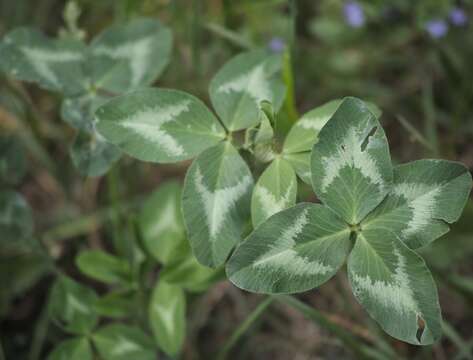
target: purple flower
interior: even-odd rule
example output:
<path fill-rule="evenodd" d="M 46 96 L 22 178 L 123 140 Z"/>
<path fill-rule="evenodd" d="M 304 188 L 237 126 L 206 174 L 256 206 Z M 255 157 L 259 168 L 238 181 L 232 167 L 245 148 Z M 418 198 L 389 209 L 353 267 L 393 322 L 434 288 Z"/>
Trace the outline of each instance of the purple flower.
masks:
<path fill-rule="evenodd" d="M 446 21 L 442 19 L 435 19 L 428 21 L 425 25 L 425 29 L 429 34 L 432 38 L 437 39 L 444 37 L 447 34 L 448 30 L 448 25 Z"/>
<path fill-rule="evenodd" d="M 270 51 L 277 53 L 283 52 L 286 46 L 284 41 L 280 38 L 278 37 L 273 37 L 268 44 Z"/>
<path fill-rule="evenodd" d="M 458 7 L 454 7 L 451 11 L 449 15 L 450 20 L 454 26 L 464 26 L 468 21 L 468 17 L 465 11 Z"/>
<path fill-rule="evenodd" d="M 365 17 L 363 9 L 358 2 L 354 1 L 346 1 L 343 7 L 343 13 L 346 23 L 350 26 L 356 28 L 363 26 L 365 22 Z"/>

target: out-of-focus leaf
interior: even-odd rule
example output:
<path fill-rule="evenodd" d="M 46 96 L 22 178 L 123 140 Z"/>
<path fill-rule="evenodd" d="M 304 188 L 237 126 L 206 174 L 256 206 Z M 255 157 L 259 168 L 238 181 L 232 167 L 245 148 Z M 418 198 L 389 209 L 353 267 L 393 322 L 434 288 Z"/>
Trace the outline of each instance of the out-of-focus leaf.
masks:
<path fill-rule="evenodd" d="M 9 190 L 0 192 L 0 242 L 5 246 L 14 246 L 21 245 L 26 240 L 30 239 L 33 231 L 33 218 L 31 208 L 21 194 Z"/>
<path fill-rule="evenodd" d="M 160 184 L 158 189 L 147 199 L 141 211 L 139 218 L 139 224 L 144 244 L 153 257 L 163 264 L 166 264 L 181 255 L 180 250 L 185 239 L 185 230 L 181 213 L 181 185 L 176 182 L 172 181 L 166 183 Z"/>
<path fill-rule="evenodd" d="M 85 338 L 72 338 L 59 343 L 49 355 L 47 359 L 50 360 L 93 360 L 93 353 L 89 341 Z"/>
<path fill-rule="evenodd" d="M 130 265 L 128 261 L 100 250 L 89 250 L 80 252 L 76 259 L 76 264 L 81 271 L 82 272 L 90 277 L 103 282 L 111 284 L 122 283 L 128 283 L 131 278 L 131 272 Z"/>
<path fill-rule="evenodd" d="M 70 149 L 70 155 L 74 165 L 81 175 L 94 177 L 101 176 L 107 172 L 120 158 L 122 155 L 121 149 L 105 140 L 100 134 L 94 130 L 89 133 L 81 131 L 78 132 Z"/>
<path fill-rule="evenodd" d="M 95 309 L 95 305 L 97 301 L 97 295 L 93 290 L 65 276 L 60 276 L 56 281 L 50 293 L 49 312 L 51 319 L 67 331 L 74 333 L 82 334 L 86 335 L 90 333 L 97 323 L 98 319 Z"/>
<path fill-rule="evenodd" d="M 184 292 L 180 286 L 172 285 L 164 281 L 160 280 L 154 288 L 149 305 L 149 311 L 150 325 L 157 343 L 162 350 L 167 354 L 174 357 L 180 351 L 185 338 L 186 326 L 185 312 L 186 310 L 186 300 Z"/>
<path fill-rule="evenodd" d="M 9 184 L 16 184 L 20 182 L 27 170 L 26 158 L 24 149 L 19 139 L 13 136 L 8 136 L 0 135 L 0 181 Z"/>
<path fill-rule="evenodd" d="M 101 328 L 92 335 L 93 342 L 103 360 L 157 360 L 157 350 L 152 339 L 139 328 L 122 324 L 116 323 Z"/>
<path fill-rule="evenodd" d="M 95 306 L 96 310 L 99 315 L 108 317 L 113 318 L 123 318 L 129 316 L 133 313 L 134 299 L 133 295 L 133 291 L 117 291 L 108 293 L 98 299 Z"/>

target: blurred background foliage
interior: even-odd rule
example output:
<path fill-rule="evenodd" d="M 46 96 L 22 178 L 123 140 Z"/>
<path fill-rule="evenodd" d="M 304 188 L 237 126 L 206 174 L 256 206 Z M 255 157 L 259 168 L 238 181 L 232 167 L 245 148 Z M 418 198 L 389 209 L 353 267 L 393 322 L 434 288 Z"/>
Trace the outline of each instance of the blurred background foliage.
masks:
<path fill-rule="evenodd" d="M 108 26 L 142 16 L 158 18 L 172 30 L 175 38 L 171 63 L 156 85 L 188 91 L 208 102 L 207 86 L 212 75 L 234 54 L 253 47 L 267 47 L 276 52 L 286 51 L 286 84 L 295 86 L 281 116 L 290 123 L 297 115 L 334 98 L 351 95 L 371 101 L 383 110 L 382 122 L 386 129 L 394 161 L 399 163 L 425 157 L 440 157 L 460 161 L 473 169 L 473 30 L 472 25 L 473 1 L 433 0 L 414 1 L 268 0 L 76 0 L 76 13 L 62 0 L 0 0 L 0 36 L 20 25 L 34 26 L 53 37 L 70 30 L 88 40 Z M 1 359 L 42 359 L 63 336 L 59 328 L 49 323 L 46 308 L 50 286 L 58 270 L 104 294 L 108 287 L 84 277 L 76 267 L 74 259 L 78 253 L 87 249 L 101 249 L 127 255 L 140 221 L 151 221 L 139 216 L 145 198 L 165 180 L 182 178 L 188 163 L 173 165 L 155 165 L 137 162 L 125 157 L 103 178 L 84 178 L 77 174 L 67 153 L 74 133 L 59 117 L 60 98 L 55 95 L 2 76 L 0 83 L 0 182 L 3 189 L 15 188 L 27 200 L 31 210 L 19 198 L 12 213 L 17 226 L 12 234 L 4 229 L 0 218 L 0 313 Z M 216 353 L 236 359 L 278 359 L 361 358 L 358 348 L 382 350 L 387 358 L 440 359 L 473 359 L 473 204 L 470 200 L 461 220 L 450 233 L 422 251 L 437 280 L 445 322 L 443 340 L 434 346 L 418 348 L 396 341 L 382 334 L 351 296 L 347 280 L 343 272 L 319 289 L 298 296 L 311 307 L 300 303 L 290 306 L 285 301 L 263 304 L 261 296 L 244 293 L 225 281 L 211 281 L 189 297 L 187 334 L 182 359 L 212 359 Z M 171 276 L 181 276 L 186 266 L 169 269 Z M 0 206 L 17 193 L 10 191 L 0 197 Z M 308 190 L 301 189 L 298 199 L 308 199 Z M 234 335 L 238 323 L 246 332 Z"/>

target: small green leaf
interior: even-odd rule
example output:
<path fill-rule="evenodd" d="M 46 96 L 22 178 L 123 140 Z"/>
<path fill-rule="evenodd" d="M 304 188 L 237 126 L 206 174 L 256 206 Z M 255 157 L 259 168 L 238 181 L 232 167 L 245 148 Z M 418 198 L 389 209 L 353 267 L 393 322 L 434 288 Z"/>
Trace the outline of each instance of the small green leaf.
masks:
<path fill-rule="evenodd" d="M 318 134 L 323 127 L 332 116 L 340 104 L 342 100 L 334 100 L 315 108 L 304 114 L 293 126 L 287 136 L 284 143 L 284 152 L 289 154 L 301 152 L 310 151 L 317 140 Z"/>
<path fill-rule="evenodd" d="M 177 285 L 191 292 L 199 292 L 204 291 L 216 281 L 219 280 L 219 276 L 222 272 L 218 269 L 212 269 L 200 264 L 193 255 L 189 253 L 189 254 L 170 263 L 163 268 L 160 273 L 160 279 L 172 285 Z"/>
<path fill-rule="evenodd" d="M 20 80 L 38 83 L 38 85 L 46 89 L 60 92 L 69 95 L 75 95 L 81 93 L 88 85 L 83 72 L 85 57 L 85 45 L 81 42 L 71 39 L 51 40 L 38 31 L 30 28 L 18 28 L 5 35 L 0 45 L 0 66 L 4 72 Z"/>
<path fill-rule="evenodd" d="M 50 360 L 93 360 L 93 355 L 91 347 L 88 340 L 85 338 L 73 338 L 60 342 L 49 355 L 47 359 Z"/>
<path fill-rule="evenodd" d="M 95 121 L 94 116 L 96 109 L 108 101 L 109 97 L 100 96 L 95 93 L 88 92 L 79 96 L 66 98 L 62 101 L 61 108 L 61 118 L 71 126 L 76 129 L 88 132 L 92 132 L 94 129 L 94 125 Z"/>
<path fill-rule="evenodd" d="M 287 160 L 291 165 L 300 179 L 307 184 L 310 185 L 312 184 L 310 164 L 311 156 L 311 152 L 300 152 L 302 153 L 287 154 L 283 154 L 283 159 Z"/>
<path fill-rule="evenodd" d="M 98 120 L 97 129 L 107 140 L 116 145 L 130 155 L 144 161 L 167 163 L 179 161 L 192 158 L 204 150 L 220 142 L 226 135 L 215 117 L 201 101 L 190 95 L 179 91 L 154 88 L 136 91 L 113 99 L 97 110 L 96 115 Z"/>
<path fill-rule="evenodd" d="M 157 343 L 162 350 L 170 356 L 174 356 L 179 353 L 184 342 L 186 330 L 186 320 L 185 316 L 186 308 L 186 300 L 184 292 L 181 287 L 169 284 L 164 281 L 160 281 L 154 288 L 149 305 L 149 313 L 150 325 Z"/>
<path fill-rule="evenodd" d="M 134 297 L 133 299 L 134 292 L 129 290 L 125 291 L 122 290 L 114 292 L 108 293 L 97 300 L 95 307 L 98 314 L 104 316 L 112 318 L 122 318 L 129 317 L 133 313 L 134 307 Z"/>
<path fill-rule="evenodd" d="M 389 335 L 406 342 L 417 345 L 428 345 L 436 341 L 441 335 L 441 314 L 436 287 L 431 275 L 422 258 L 403 244 L 395 234 L 385 229 L 364 229 L 357 236 L 356 242 L 348 261 L 348 273 L 353 292 L 358 301 Z"/>
<path fill-rule="evenodd" d="M 81 175 L 85 176 L 96 177 L 101 176 L 108 172 L 113 165 L 121 158 L 122 154 L 121 150 L 116 146 L 106 141 L 100 134 L 95 131 L 90 133 L 79 131 L 76 136 L 70 150 L 70 154 L 73 164 Z"/>
<path fill-rule="evenodd" d="M 394 167 L 393 189 L 386 199 L 363 222 L 363 228 L 376 229 L 388 228 L 395 232 L 408 247 L 415 249 L 427 245 L 450 230 L 448 224 L 457 221 L 461 214 L 468 198 L 472 185 L 471 175 L 466 167 L 460 163 L 442 160 L 420 160 Z"/>
<path fill-rule="evenodd" d="M 297 182 L 295 173 L 291 165 L 285 160 L 277 157 L 267 168 L 260 177 L 254 188 L 252 196 L 251 209 L 253 227 L 256 227 L 272 215 L 295 204 L 297 192 Z"/>
<path fill-rule="evenodd" d="M 163 264 L 167 264 L 178 256 L 183 243 L 186 239 L 184 226 L 181 211 L 181 187 L 179 183 L 172 181 L 166 183 L 160 184 L 159 188 L 147 199 L 141 211 L 139 218 L 139 224 L 144 244 L 153 257 Z"/>
<path fill-rule="evenodd" d="M 228 142 L 223 142 L 205 151 L 196 158 L 187 172 L 184 186 L 182 203 L 184 219 L 191 246 L 194 254 L 202 265 L 213 267 L 221 265 L 225 261 L 233 247 L 241 240 L 244 227 L 249 215 L 251 194 L 253 187 L 253 178 L 250 170 L 235 148 Z"/>
<path fill-rule="evenodd" d="M 81 334 L 88 334 L 94 328 L 97 323 L 98 318 L 95 309 L 95 304 L 97 300 L 97 294 L 91 289 L 82 285 L 67 277 L 61 276 L 56 281 L 50 293 L 49 312 L 51 318 L 59 325 L 69 332 Z"/>
<path fill-rule="evenodd" d="M 131 269 L 128 261 L 100 250 L 89 250 L 80 252 L 76 259 L 76 264 L 81 272 L 92 278 L 109 284 L 124 283 L 129 283 L 131 276 Z"/>
<path fill-rule="evenodd" d="M 231 131 L 243 129 L 256 125 L 259 120 L 260 103 L 265 100 L 273 104 L 275 111 L 278 111 L 282 104 L 284 98 L 285 88 L 279 76 L 282 64 L 280 55 L 271 55 L 262 49 L 241 54 L 232 59 L 222 67 L 212 80 L 209 89 L 211 100 L 214 108 L 227 128 Z"/>
<path fill-rule="evenodd" d="M 90 47 L 92 78 L 95 87 L 118 93 L 122 93 L 141 86 L 151 85 L 162 72 L 169 61 L 172 45 L 172 34 L 170 30 L 162 25 L 156 19 L 137 19 L 125 25 L 116 25 L 108 28 L 93 40 Z"/>
<path fill-rule="evenodd" d="M 0 181 L 5 183 L 14 185 L 19 183 L 24 176 L 27 170 L 26 155 L 23 146 L 18 138 L 14 136 L 10 136 L 0 135 Z"/>
<path fill-rule="evenodd" d="M 355 98 L 345 98 L 333 116 L 321 130 L 319 136 L 319 141 L 314 145 L 311 160 L 312 185 L 317 196 L 329 207 L 337 213 L 346 221 L 351 224 L 357 224 L 380 203 L 391 189 L 392 175 L 392 169 L 387 140 L 384 131 L 376 118 L 363 101 Z"/>
<path fill-rule="evenodd" d="M 21 194 L 8 190 L 0 192 L 0 242 L 7 246 L 21 245 L 25 240 L 29 240 L 33 232 L 33 218 L 31 208 Z"/>
<path fill-rule="evenodd" d="M 103 327 L 94 333 L 92 338 L 94 344 L 103 360 L 157 360 L 157 350 L 154 345 L 153 340 L 139 328 L 117 323 Z"/>
<path fill-rule="evenodd" d="M 317 204 L 302 203 L 274 215 L 263 223 L 242 243 L 237 247 L 226 266 L 227 276 L 236 286 L 249 291 L 264 293 L 292 293 L 305 291 L 321 285 L 335 274 L 344 262 L 351 247 L 350 238 L 350 231 L 346 224 L 327 208 Z"/>

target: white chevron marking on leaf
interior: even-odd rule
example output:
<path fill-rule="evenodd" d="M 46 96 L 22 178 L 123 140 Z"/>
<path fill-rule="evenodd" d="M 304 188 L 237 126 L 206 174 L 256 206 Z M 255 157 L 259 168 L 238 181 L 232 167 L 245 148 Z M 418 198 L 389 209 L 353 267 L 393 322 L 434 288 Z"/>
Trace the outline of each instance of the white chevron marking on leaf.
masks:
<path fill-rule="evenodd" d="M 222 84 L 216 91 L 227 93 L 232 92 L 242 92 L 246 91 L 254 100 L 254 101 L 258 103 L 263 100 L 271 100 L 271 91 L 267 79 L 265 78 L 265 74 L 264 65 L 258 65 L 248 73 L 244 74 L 225 84 Z"/>
<path fill-rule="evenodd" d="M 195 185 L 203 203 L 206 214 L 207 224 L 212 240 L 219 232 L 225 220 L 227 214 L 235 204 L 245 193 L 252 182 L 251 176 L 247 175 L 239 182 L 234 185 L 212 191 L 208 189 L 204 182 L 204 179 L 201 170 L 197 166 L 195 174 Z"/>
<path fill-rule="evenodd" d="M 394 252 L 397 258 L 397 266 L 394 274 L 392 283 L 380 280 L 372 281 L 369 276 L 360 276 L 354 273 L 352 277 L 356 287 L 354 290 L 357 292 L 361 289 L 369 294 L 369 296 L 386 309 L 392 309 L 401 314 L 405 314 L 409 312 L 414 312 L 418 315 L 422 315 L 418 307 L 417 301 L 415 300 L 413 291 L 410 286 L 410 282 L 406 270 L 406 265 L 404 257 L 401 254 L 395 247 Z"/>
<path fill-rule="evenodd" d="M 271 250 L 261 256 L 253 263 L 252 267 L 265 271 L 269 271 L 279 269 L 291 274 L 304 275 L 322 275 L 333 270 L 332 266 L 326 265 L 319 261 L 311 261 L 303 257 L 292 248 L 296 245 L 295 239 L 303 230 L 308 223 L 308 211 L 306 208 L 296 220 L 293 225 L 285 230 L 278 239 Z"/>
<path fill-rule="evenodd" d="M 69 62 L 80 61 L 83 59 L 83 55 L 81 53 L 69 51 L 59 51 L 47 50 L 39 48 L 30 48 L 22 47 L 21 50 L 23 52 L 37 72 L 50 82 L 56 85 L 60 83 L 56 75 L 50 68 L 50 64 L 53 63 Z"/>
<path fill-rule="evenodd" d="M 320 131 L 329 119 L 329 117 L 325 117 L 317 116 L 313 117 L 307 116 L 300 119 L 295 125 L 304 129 L 312 130 L 316 131 Z"/>
<path fill-rule="evenodd" d="M 142 349 L 141 346 L 133 342 L 122 336 L 116 337 L 116 341 L 114 341 L 114 345 L 111 349 L 111 353 L 115 356 L 117 356 L 138 351 Z"/>
<path fill-rule="evenodd" d="M 428 226 L 431 222 L 436 205 L 436 198 L 440 191 L 440 186 L 436 184 L 431 185 L 419 183 L 402 183 L 395 186 L 393 190 L 396 195 L 405 198 L 409 203 L 409 207 L 413 213 L 411 218 L 408 223 L 408 227 L 403 230 L 402 234 L 407 237 L 414 234 Z"/>
<path fill-rule="evenodd" d="M 290 203 L 290 195 L 294 188 L 296 182 L 291 181 L 290 186 L 286 190 L 284 194 L 280 199 L 276 199 L 275 195 L 269 190 L 266 187 L 259 185 L 255 188 L 256 195 L 261 205 L 261 207 L 266 216 L 269 217 L 274 214 L 286 208 Z"/>
<path fill-rule="evenodd" d="M 104 46 L 106 45 L 99 46 L 94 49 L 94 54 L 110 57 L 111 59 L 124 60 L 129 62 L 132 76 L 131 83 L 132 86 L 136 86 L 140 84 L 145 74 L 150 62 L 150 51 L 152 47 L 153 37 L 149 36 L 141 39 L 126 43 L 116 47 Z"/>
<path fill-rule="evenodd" d="M 172 331 L 174 328 L 175 321 L 174 320 L 173 315 L 176 311 L 178 303 L 176 300 L 175 300 L 165 306 L 161 304 L 157 303 L 154 306 L 154 311 L 158 314 L 160 315 L 162 324 L 168 331 Z"/>
<path fill-rule="evenodd" d="M 69 292 L 66 296 L 66 302 L 69 306 L 70 310 L 79 312 L 85 314 L 89 314 L 90 310 L 81 300 L 70 293 Z M 66 308 L 66 312 L 67 310 L 69 308 Z"/>
<path fill-rule="evenodd" d="M 138 112 L 125 120 L 118 123 L 120 126 L 131 130 L 150 141 L 159 144 L 169 155 L 176 156 L 180 156 L 185 154 L 185 150 L 177 141 L 177 140 L 161 128 L 162 125 L 175 120 L 176 117 L 189 110 L 190 101 L 185 101 L 178 104 L 172 105 L 166 107 L 150 108 Z"/>
<path fill-rule="evenodd" d="M 322 180 L 322 191 L 326 191 L 327 188 L 339 174 L 342 168 L 346 166 L 351 166 L 360 170 L 362 174 L 374 184 L 378 184 L 382 189 L 384 185 L 382 177 L 374 160 L 367 151 L 361 151 L 360 136 L 357 135 L 357 131 L 354 127 L 350 128 L 346 137 L 335 153 L 328 157 L 324 157 L 322 160 L 325 170 L 325 174 Z"/>

